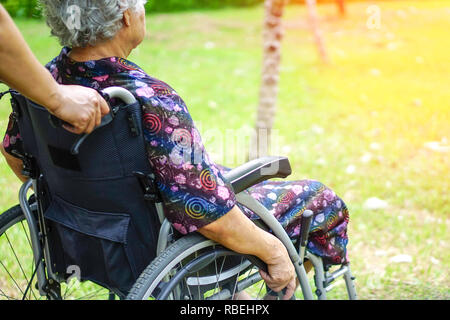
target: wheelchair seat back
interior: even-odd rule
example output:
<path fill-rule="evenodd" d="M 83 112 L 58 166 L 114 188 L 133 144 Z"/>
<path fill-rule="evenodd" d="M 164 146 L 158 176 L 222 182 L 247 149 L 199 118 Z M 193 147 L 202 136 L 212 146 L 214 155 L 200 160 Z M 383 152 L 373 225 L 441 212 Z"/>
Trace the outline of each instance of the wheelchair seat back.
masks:
<path fill-rule="evenodd" d="M 44 108 L 33 103 L 18 93 L 12 93 L 13 111 L 18 120 L 20 133 L 23 141 L 26 157 L 23 161 L 33 161 L 38 172 L 36 195 L 46 221 L 52 265 L 52 272 L 67 276 L 68 267 L 75 266 L 79 267 L 81 280 L 89 280 L 109 289 L 122 296 L 126 295 L 143 270 L 156 257 L 156 248 L 160 223 L 154 203 L 144 200 L 144 192 L 134 172 L 141 172 L 146 175 L 151 174 L 151 167 L 146 156 L 140 107 L 139 103 L 128 105 L 118 105 L 118 110 L 113 121 L 106 126 L 95 130 L 84 142 L 77 155 L 73 155 L 70 151 L 72 145 L 79 136 L 71 133 L 60 127 L 55 127 L 50 124 L 48 112 Z"/>

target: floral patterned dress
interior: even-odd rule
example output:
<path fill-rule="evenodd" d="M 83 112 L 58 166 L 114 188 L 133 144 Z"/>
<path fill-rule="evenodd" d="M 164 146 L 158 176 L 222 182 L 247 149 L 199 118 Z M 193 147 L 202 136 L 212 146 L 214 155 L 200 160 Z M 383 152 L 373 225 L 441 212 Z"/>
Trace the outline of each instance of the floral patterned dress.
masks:
<path fill-rule="evenodd" d="M 94 88 L 99 90 L 111 86 L 121 86 L 131 91 L 142 105 L 144 132 L 144 136 L 147 143 L 146 153 L 155 173 L 164 204 L 166 217 L 181 234 L 193 232 L 223 216 L 237 204 L 250 219 L 258 219 L 251 210 L 237 203 L 231 185 L 224 179 L 223 174 L 230 169 L 214 163 L 210 158 L 204 147 L 199 133 L 182 98 L 167 84 L 146 74 L 139 66 L 123 58 L 111 57 L 93 61 L 77 62 L 68 57 L 69 48 L 63 48 L 60 54 L 46 66 L 58 83 L 66 84 L 76 84 Z M 319 182 L 310 180 L 297 181 L 265 181 L 247 189 L 250 194 L 272 212 L 293 240 L 297 238 L 300 228 L 300 216 L 307 208 L 314 212 L 307 250 L 324 258 L 324 264 L 339 264 L 348 262 L 346 246 L 348 241 L 347 228 L 349 217 L 346 205 L 334 192 Z M 5 150 L 12 155 L 18 157 L 22 152 L 20 133 L 13 117 L 11 116 L 3 142 Z"/>

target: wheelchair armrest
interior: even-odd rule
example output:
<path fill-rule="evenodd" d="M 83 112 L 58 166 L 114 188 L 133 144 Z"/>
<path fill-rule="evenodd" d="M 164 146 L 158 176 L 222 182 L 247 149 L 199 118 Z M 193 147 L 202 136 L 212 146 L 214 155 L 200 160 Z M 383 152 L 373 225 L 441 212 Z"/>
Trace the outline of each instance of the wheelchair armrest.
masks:
<path fill-rule="evenodd" d="M 248 162 L 231 170 L 223 175 L 231 184 L 235 193 L 239 193 L 252 186 L 260 182 L 273 178 L 285 178 L 291 174 L 292 170 L 289 161 L 287 157 L 271 156 L 265 156 Z"/>

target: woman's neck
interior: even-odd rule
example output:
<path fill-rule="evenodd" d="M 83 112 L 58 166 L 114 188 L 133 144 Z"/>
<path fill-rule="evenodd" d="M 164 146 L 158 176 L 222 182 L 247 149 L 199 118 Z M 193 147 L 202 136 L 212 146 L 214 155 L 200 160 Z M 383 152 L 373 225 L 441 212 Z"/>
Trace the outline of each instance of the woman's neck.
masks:
<path fill-rule="evenodd" d="M 74 60 L 80 62 L 84 61 L 97 60 L 104 58 L 111 57 L 116 57 L 127 58 L 131 51 L 124 48 L 124 46 L 119 45 L 116 41 L 110 40 L 94 46 L 81 47 L 77 47 L 73 48 L 69 53 L 69 57 Z"/>

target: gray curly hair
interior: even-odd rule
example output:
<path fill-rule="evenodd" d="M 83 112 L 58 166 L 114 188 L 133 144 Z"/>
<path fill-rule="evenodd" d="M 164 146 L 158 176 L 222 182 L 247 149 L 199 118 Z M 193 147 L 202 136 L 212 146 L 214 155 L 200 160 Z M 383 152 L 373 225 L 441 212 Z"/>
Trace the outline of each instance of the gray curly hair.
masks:
<path fill-rule="evenodd" d="M 123 26 L 122 21 L 124 11 L 128 9 L 137 10 L 148 1 L 145 0 L 40 0 L 40 1 L 47 24 L 51 29 L 51 34 L 57 37 L 62 46 L 77 47 L 84 47 L 88 45 L 95 45 L 102 41 L 113 38 L 116 34 Z"/>

